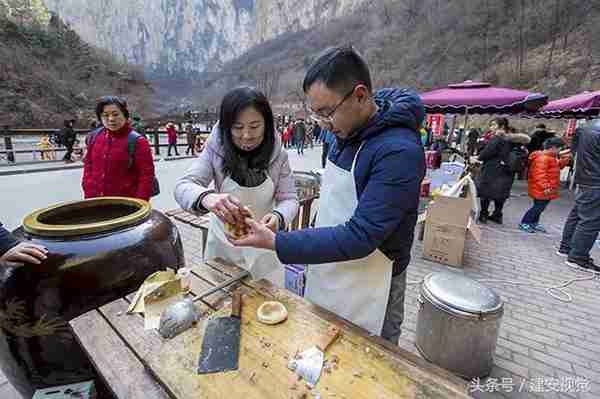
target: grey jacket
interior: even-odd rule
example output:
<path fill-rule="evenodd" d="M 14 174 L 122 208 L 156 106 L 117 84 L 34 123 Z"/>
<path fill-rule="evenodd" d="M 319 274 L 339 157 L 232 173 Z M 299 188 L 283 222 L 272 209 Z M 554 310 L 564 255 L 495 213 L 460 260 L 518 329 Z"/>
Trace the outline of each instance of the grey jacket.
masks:
<path fill-rule="evenodd" d="M 223 162 L 224 158 L 223 147 L 218 123 L 213 129 L 207 141 L 206 149 L 200 153 L 199 157 L 193 160 L 185 175 L 177 180 L 174 192 L 175 199 L 182 208 L 190 212 L 198 213 L 199 211 L 193 208 L 200 195 L 211 189 L 207 188 L 213 181 L 215 186 L 215 192 L 219 193 L 226 176 L 223 171 Z M 275 185 L 275 210 L 283 216 L 286 226 L 295 218 L 299 206 L 294 178 L 289 163 L 287 151 L 283 148 L 280 137 L 276 133 L 274 150 L 269 164 L 268 173 Z"/>
<path fill-rule="evenodd" d="M 575 177 L 575 182 L 579 185 L 596 188 L 600 188 L 600 120 L 596 119 L 577 132 L 577 138 L 576 147 L 577 159 Z"/>

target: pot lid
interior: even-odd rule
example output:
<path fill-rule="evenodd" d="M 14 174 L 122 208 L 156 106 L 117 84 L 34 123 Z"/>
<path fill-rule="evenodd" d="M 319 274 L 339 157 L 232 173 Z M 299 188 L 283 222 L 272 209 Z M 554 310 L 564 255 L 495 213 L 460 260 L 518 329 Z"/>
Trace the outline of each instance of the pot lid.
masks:
<path fill-rule="evenodd" d="M 502 308 L 503 304 L 501 298 L 490 288 L 472 279 L 458 273 L 444 272 L 430 273 L 424 278 L 423 285 L 423 291 L 449 307 L 465 312 L 479 314 L 496 312 Z"/>

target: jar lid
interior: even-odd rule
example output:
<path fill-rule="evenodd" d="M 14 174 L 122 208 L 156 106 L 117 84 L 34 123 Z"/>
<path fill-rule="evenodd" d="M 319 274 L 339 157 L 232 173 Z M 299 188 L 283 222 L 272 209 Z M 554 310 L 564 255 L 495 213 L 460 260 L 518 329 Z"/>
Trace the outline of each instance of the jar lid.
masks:
<path fill-rule="evenodd" d="M 472 279 L 458 273 L 446 272 L 429 273 L 423 280 L 422 290 L 424 294 L 433 298 L 450 308 L 469 313 L 478 314 L 482 314 L 495 313 L 502 309 L 503 305 L 501 298 L 490 288 Z"/>

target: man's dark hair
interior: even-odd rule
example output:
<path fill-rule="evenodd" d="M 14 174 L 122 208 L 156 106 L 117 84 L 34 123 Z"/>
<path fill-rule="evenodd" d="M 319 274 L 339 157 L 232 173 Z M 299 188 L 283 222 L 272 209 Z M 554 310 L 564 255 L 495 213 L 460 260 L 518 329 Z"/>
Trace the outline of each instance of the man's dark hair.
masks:
<path fill-rule="evenodd" d="M 546 125 L 542 123 L 538 124 L 534 127 L 537 129 L 544 129 L 544 130 L 546 129 Z"/>
<path fill-rule="evenodd" d="M 255 187 L 264 181 L 275 144 L 275 130 L 273 112 L 266 96 L 255 88 L 247 87 L 239 87 L 228 92 L 223 98 L 220 109 L 219 124 L 220 132 L 224 150 L 224 172 L 240 185 L 247 187 Z M 233 142 L 231 130 L 239 114 L 248 107 L 253 107 L 263 116 L 265 123 L 264 138 L 260 146 L 248 153 L 237 148 Z"/>
<path fill-rule="evenodd" d="M 303 82 L 303 89 L 306 93 L 314 83 L 321 82 L 328 88 L 335 91 L 341 95 L 345 95 L 354 87 L 359 84 L 365 85 L 372 92 L 372 82 L 368 66 L 359 53 L 351 46 L 341 46 L 327 49 L 312 63 L 307 72 Z"/>
<path fill-rule="evenodd" d="M 105 107 L 109 105 L 117 105 L 127 120 L 129 117 L 129 113 L 126 100 L 120 97 L 114 96 L 106 96 L 101 98 L 96 105 L 96 115 L 99 121 L 101 119 L 101 115 Z"/>
<path fill-rule="evenodd" d="M 565 146 L 565 142 L 559 137 L 552 137 L 545 140 L 542 145 L 544 150 L 546 150 L 554 147 L 559 148 L 559 149 L 564 147 Z"/>
<path fill-rule="evenodd" d="M 492 122 L 494 122 L 499 126 L 497 127 L 502 128 L 508 130 L 509 128 L 509 123 L 507 118 L 501 117 L 497 117 L 492 120 Z"/>

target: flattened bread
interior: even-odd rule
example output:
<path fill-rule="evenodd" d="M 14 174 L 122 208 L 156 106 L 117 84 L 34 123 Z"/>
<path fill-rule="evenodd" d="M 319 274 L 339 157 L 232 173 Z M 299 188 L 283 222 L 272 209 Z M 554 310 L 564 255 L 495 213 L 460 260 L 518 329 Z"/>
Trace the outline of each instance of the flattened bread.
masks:
<path fill-rule="evenodd" d="M 257 318 L 259 322 L 270 325 L 277 324 L 287 319 L 288 315 L 288 311 L 282 303 L 275 301 L 265 301 L 257 310 Z"/>
<path fill-rule="evenodd" d="M 251 230 L 250 227 L 247 223 L 240 223 L 236 224 L 224 223 L 224 230 L 226 234 L 236 240 L 241 239 L 249 235 Z M 242 208 L 242 213 L 249 218 L 254 219 L 254 215 L 252 211 L 246 206 Z"/>

